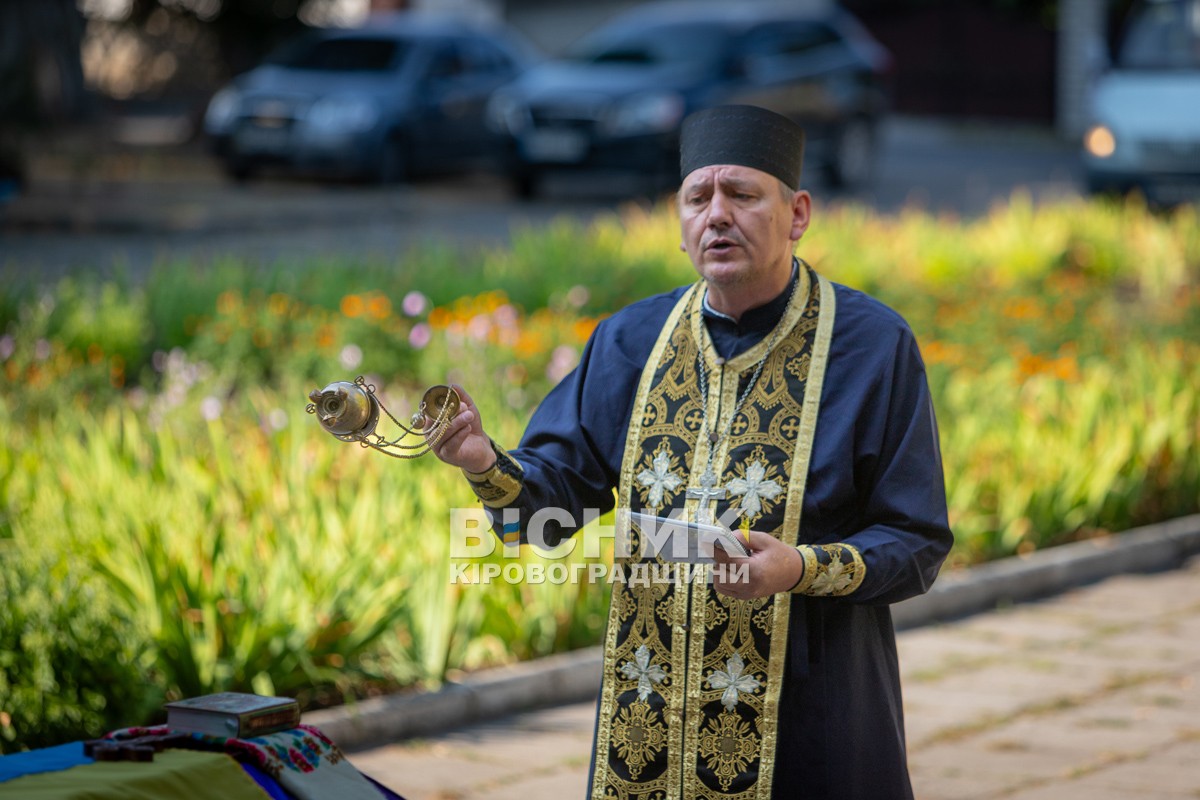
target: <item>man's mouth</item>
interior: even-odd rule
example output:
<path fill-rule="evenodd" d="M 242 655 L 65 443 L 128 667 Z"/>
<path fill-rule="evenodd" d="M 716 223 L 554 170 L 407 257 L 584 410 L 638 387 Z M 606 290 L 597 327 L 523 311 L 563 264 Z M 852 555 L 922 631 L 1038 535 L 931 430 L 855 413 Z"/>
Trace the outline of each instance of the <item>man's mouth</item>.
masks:
<path fill-rule="evenodd" d="M 724 238 L 719 238 L 711 241 L 705 248 L 706 251 L 725 252 L 737 246 L 738 246 L 734 241 Z"/>

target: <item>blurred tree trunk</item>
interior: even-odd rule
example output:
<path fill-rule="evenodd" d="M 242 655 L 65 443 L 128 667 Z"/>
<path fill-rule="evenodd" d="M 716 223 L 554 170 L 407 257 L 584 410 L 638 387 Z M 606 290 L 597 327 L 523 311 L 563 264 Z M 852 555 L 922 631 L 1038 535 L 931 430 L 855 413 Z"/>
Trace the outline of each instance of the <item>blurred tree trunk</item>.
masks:
<path fill-rule="evenodd" d="M 77 119 L 85 113 L 88 98 L 84 84 L 80 50 L 85 22 L 74 0 L 3 0 L 0 4 L 0 206 L 20 191 L 25 179 L 24 141 L 35 128 Z"/>
<path fill-rule="evenodd" d="M 4 0 L 0 5 L 0 124 L 25 126 L 74 119 L 85 111 L 87 98 L 84 83 L 80 52 L 85 21 L 74 0 Z"/>

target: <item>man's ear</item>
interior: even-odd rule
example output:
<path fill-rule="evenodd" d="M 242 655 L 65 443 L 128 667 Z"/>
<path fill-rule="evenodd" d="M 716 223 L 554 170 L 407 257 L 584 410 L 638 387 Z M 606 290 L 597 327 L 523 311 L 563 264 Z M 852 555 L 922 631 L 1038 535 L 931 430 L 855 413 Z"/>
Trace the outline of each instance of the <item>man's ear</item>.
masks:
<path fill-rule="evenodd" d="M 798 241 L 805 233 L 809 225 L 811 217 L 811 194 L 805 190 L 800 190 L 794 193 L 792 200 L 792 207 L 793 215 L 791 232 L 789 237 L 791 241 Z"/>
<path fill-rule="evenodd" d="M 681 241 L 679 245 L 679 248 L 681 252 L 687 252 L 686 244 L 685 243 Z"/>

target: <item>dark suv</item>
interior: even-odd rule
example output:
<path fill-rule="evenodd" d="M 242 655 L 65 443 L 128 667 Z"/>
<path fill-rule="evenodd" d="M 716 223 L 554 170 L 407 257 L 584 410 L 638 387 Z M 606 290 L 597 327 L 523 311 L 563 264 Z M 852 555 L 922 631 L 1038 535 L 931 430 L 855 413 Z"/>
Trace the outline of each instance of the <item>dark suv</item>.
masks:
<path fill-rule="evenodd" d="M 361 28 L 317 30 L 284 46 L 262 65 L 240 77 L 213 96 L 206 115 L 205 130 L 230 175 L 244 180 L 264 165 L 277 164 L 304 171 L 351 174 L 391 182 L 415 175 L 495 164 L 501 141 L 484 123 L 484 109 L 493 90 L 510 81 L 536 57 L 515 31 L 499 25 L 474 24 L 447 16 L 408 12 L 373 16 Z"/>
<path fill-rule="evenodd" d="M 632 172 L 649 178 L 652 190 L 669 190 L 677 183 L 679 123 L 695 109 L 726 103 L 761 105 L 791 117 L 806 128 L 808 139 L 806 163 L 819 165 L 834 185 L 854 185 L 870 178 L 877 126 L 888 105 L 887 79 L 891 57 L 848 13 L 836 8 L 811 15 L 795 5 L 766 2 L 650 2 L 626 12 L 577 42 L 562 59 L 538 65 L 493 95 L 488 106 L 488 123 L 509 139 L 509 172 L 519 195 L 535 195 L 542 176 L 549 171 Z"/>

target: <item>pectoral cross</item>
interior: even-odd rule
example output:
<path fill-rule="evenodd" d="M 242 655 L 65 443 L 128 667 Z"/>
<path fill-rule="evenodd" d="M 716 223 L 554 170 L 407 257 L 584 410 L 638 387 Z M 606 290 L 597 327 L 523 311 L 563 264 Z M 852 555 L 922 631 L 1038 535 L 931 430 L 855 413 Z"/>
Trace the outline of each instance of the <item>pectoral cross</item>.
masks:
<path fill-rule="evenodd" d="M 717 478 L 710 464 L 700 479 L 700 488 L 689 488 L 685 496 L 690 499 L 697 499 L 701 501 L 699 512 L 699 521 L 707 523 L 712 516 L 708 506 L 708 500 L 721 499 L 726 497 L 727 491 L 725 487 L 716 486 Z"/>

